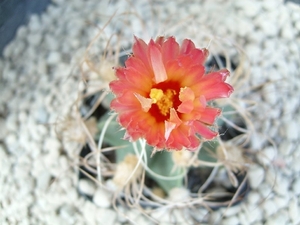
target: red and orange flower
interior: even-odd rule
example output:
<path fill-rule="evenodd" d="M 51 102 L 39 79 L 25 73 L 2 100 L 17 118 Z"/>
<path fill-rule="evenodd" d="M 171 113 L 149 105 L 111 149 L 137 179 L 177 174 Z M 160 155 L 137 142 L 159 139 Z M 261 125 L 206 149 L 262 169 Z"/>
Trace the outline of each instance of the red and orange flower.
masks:
<path fill-rule="evenodd" d="M 199 146 L 201 136 L 205 139 L 213 139 L 218 133 L 208 127 L 213 125 L 216 117 L 221 113 L 220 109 L 211 107 L 207 103 L 208 101 L 219 98 L 229 97 L 233 90 L 232 86 L 224 82 L 230 71 L 225 69 L 215 72 L 205 74 L 205 70 L 204 63 L 208 55 L 208 49 L 198 49 L 191 40 L 185 39 L 180 47 L 174 37 L 158 37 L 155 41 L 151 39 L 148 45 L 143 40 L 136 38 L 132 50 L 134 54 L 125 61 L 125 67 L 117 68 L 116 71 L 117 80 L 111 82 L 110 87 L 116 97 L 111 104 L 111 108 L 118 113 L 118 121 L 126 130 L 125 138 L 134 141 L 140 138 L 144 138 L 149 145 L 153 146 L 158 150 L 164 149 L 171 150 L 180 150 L 184 149 L 193 150 Z"/>

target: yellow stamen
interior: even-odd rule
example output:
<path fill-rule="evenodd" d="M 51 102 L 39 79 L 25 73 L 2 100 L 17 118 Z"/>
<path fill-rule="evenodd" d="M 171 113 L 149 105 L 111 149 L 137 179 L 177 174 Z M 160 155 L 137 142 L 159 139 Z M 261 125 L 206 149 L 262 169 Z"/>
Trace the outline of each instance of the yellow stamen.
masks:
<path fill-rule="evenodd" d="M 177 93 L 173 90 L 172 89 L 168 89 L 164 92 L 160 89 L 152 88 L 150 92 L 150 98 L 151 98 L 153 103 L 156 104 L 157 104 L 158 108 L 159 109 L 161 114 L 165 116 L 169 113 L 170 113 L 170 108 L 174 107 L 173 106 L 174 96 Z"/>
<path fill-rule="evenodd" d="M 162 98 L 164 94 L 162 90 L 160 89 L 153 88 L 152 90 L 151 88 L 150 97 L 153 101 L 153 103 L 157 103 L 157 101 L 158 101 Z"/>

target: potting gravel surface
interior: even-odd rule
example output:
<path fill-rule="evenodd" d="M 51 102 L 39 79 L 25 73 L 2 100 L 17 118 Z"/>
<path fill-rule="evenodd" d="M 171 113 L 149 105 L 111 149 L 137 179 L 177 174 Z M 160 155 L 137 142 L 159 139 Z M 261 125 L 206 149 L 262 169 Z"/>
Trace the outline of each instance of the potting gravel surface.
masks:
<path fill-rule="evenodd" d="M 252 121 L 257 132 L 252 136 L 251 145 L 252 149 L 257 152 L 257 162 L 251 165 L 249 171 L 249 182 L 252 189 L 246 199 L 241 204 L 209 213 L 206 209 L 199 210 L 199 217 L 206 216 L 208 223 L 215 224 L 270 224 L 300 224 L 300 150 L 299 146 L 300 126 L 299 98 L 300 93 L 300 7 L 296 3 L 277 0 L 271 1 L 234 1 L 226 0 L 204 1 L 188 1 L 184 4 L 179 1 L 140 1 L 131 5 L 126 1 L 114 1 L 107 6 L 106 2 L 93 0 L 85 1 L 76 0 L 70 1 L 54 0 L 45 13 L 40 16 L 33 15 L 28 25 L 19 28 L 15 38 L 4 50 L 4 55 L 0 62 L 0 224 L 98 224 L 113 225 L 130 223 L 128 217 L 138 225 L 152 223 L 135 209 L 128 210 L 120 207 L 120 211 L 126 214 L 127 218 L 111 209 L 111 194 L 97 187 L 92 181 L 85 179 L 79 181 L 76 163 L 78 159 L 78 151 L 75 144 L 61 142 L 56 133 L 54 124 L 70 112 L 78 93 L 78 87 L 81 79 L 78 67 L 88 44 L 103 26 L 113 13 L 134 12 L 144 21 L 147 31 L 145 33 L 138 19 L 131 19 L 127 27 L 118 27 L 117 21 L 105 30 L 107 36 L 121 29 L 126 38 L 121 41 L 122 46 L 129 46 L 133 39 L 133 34 L 144 39 L 168 33 L 180 38 L 200 35 L 203 30 L 194 25 L 200 23 L 214 35 L 233 41 L 242 47 L 248 57 L 246 61 L 250 69 L 250 76 L 245 78 L 245 85 L 254 90 L 242 97 L 256 101 L 257 105 L 253 113 Z M 172 33 L 171 27 L 191 15 L 194 16 L 193 22 Z M 152 216 L 157 217 L 162 224 L 170 224 L 167 216 L 158 212 Z M 266 143 L 266 136 L 272 138 L 277 145 L 277 149 Z M 177 224 L 189 224 L 179 212 Z M 83 193 L 92 195 L 92 202 L 78 194 L 78 189 Z M 162 30 L 162 21 L 170 21 Z"/>

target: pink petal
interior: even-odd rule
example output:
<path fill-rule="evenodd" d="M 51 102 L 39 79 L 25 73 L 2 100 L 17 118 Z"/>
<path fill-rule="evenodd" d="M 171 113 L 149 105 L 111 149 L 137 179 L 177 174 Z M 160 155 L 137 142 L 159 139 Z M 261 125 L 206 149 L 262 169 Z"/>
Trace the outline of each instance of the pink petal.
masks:
<path fill-rule="evenodd" d="M 171 122 L 165 121 L 165 134 L 164 136 L 166 141 L 168 140 L 171 133 L 175 128 L 176 126 L 176 124 Z"/>
<path fill-rule="evenodd" d="M 155 41 L 155 43 L 162 47 L 163 44 L 165 40 L 165 37 L 161 36 L 158 36 Z"/>
<path fill-rule="evenodd" d="M 194 101 L 190 100 L 189 100 L 182 102 L 178 107 L 178 112 L 183 113 L 190 113 L 194 108 L 194 104 L 193 106 Z"/>
<path fill-rule="evenodd" d="M 187 129 L 189 129 L 185 126 L 181 126 L 178 128 L 173 130 L 167 142 L 167 148 L 168 148 L 172 150 L 182 150 L 183 148 L 184 147 L 192 145 L 188 137 L 188 133 Z"/>
<path fill-rule="evenodd" d="M 197 97 L 202 95 L 205 96 L 205 97 L 207 101 L 219 98 L 229 97 L 233 90 L 232 86 L 224 82 L 226 78 L 229 74 L 229 70 L 222 70 L 215 72 L 205 75 L 200 82 L 196 84 L 191 87 L 194 91 Z"/>
<path fill-rule="evenodd" d="M 198 121 L 194 121 L 193 124 L 195 131 L 199 134 L 206 139 L 210 140 L 217 136 L 218 133 L 211 130 L 206 126 L 200 122 Z"/>
<path fill-rule="evenodd" d="M 202 95 L 204 95 L 207 101 L 219 98 L 226 98 L 230 96 L 233 91 L 233 90 L 232 86 L 226 83 L 218 83 L 214 85 L 213 85 L 202 91 L 201 92 Z"/>
<path fill-rule="evenodd" d="M 188 147 L 187 145 L 187 150 L 192 151 L 194 151 L 199 147 L 200 141 L 198 137 L 197 138 L 194 134 L 189 136 L 190 145 Z"/>
<path fill-rule="evenodd" d="M 179 54 L 179 45 L 176 41 L 174 37 L 170 37 L 163 43 L 162 48 L 162 56 L 164 64 L 165 65 L 167 65 L 167 62 L 176 58 Z"/>
<path fill-rule="evenodd" d="M 130 83 L 125 80 L 115 80 L 110 83 L 109 86 L 113 93 L 117 96 L 123 95 L 124 93 L 129 92 L 134 93 L 134 92 L 142 94 L 144 93 L 143 88 L 141 86 L 139 87 Z"/>
<path fill-rule="evenodd" d="M 126 92 L 114 99 L 112 101 L 110 106 L 111 108 L 112 109 L 117 112 L 129 111 L 136 110 L 140 110 L 141 108 L 141 106 L 138 100 L 134 97 L 133 93 L 129 92 Z"/>
<path fill-rule="evenodd" d="M 179 105 L 178 110 L 179 112 L 184 113 L 189 113 L 194 109 L 194 105 L 193 105 L 195 97 L 194 93 L 191 88 L 186 87 L 185 88 L 181 88 L 179 96 L 179 99 L 182 103 Z"/>
<path fill-rule="evenodd" d="M 133 57 L 129 57 L 125 63 L 126 67 L 126 69 L 129 71 L 133 71 L 131 70 L 137 71 L 141 74 L 143 74 L 143 77 L 147 79 L 151 80 L 153 75 L 152 70 L 149 70 L 149 68 L 147 68 L 144 62 L 139 58 L 132 56 Z"/>
<path fill-rule="evenodd" d="M 181 54 L 186 54 L 190 53 L 194 48 L 195 50 L 195 46 L 194 43 L 190 40 L 188 39 L 184 39 L 184 40 L 181 46 L 180 53 Z"/>
<path fill-rule="evenodd" d="M 205 110 L 201 112 L 201 116 L 199 120 L 202 122 L 210 125 L 213 124 L 216 118 L 221 112 L 221 110 L 217 108 L 211 108 L 207 107 L 204 109 Z"/>
<path fill-rule="evenodd" d="M 204 64 L 207 57 L 208 57 L 209 53 L 207 49 L 194 49 L 190 52 L 190 56 L 195 63 L 203 65 Z"/>
<path fill-rule="evenodd" d="M 175 109 L 173 108 L 171 108 L 170 111 L 170 117 L 169 121 L 176 124 L 177 128 L 182 122 L 178 116 L 178 115 Z"/>
<path fill-rule="evenodd" d="M 151 126 L 150 125 L 151 129 L 147 129 L 149 130 L 145 133 L 145 139 L 146 139 L 148 144 L 152 146 L 156 146 L 159 150 L 160 149 L 164 148 L 165 144 L 164 129 L 165 129 L 164 126 L 165 126 L 164 123 L 160 124 L 158 124 L 156 123 Z"/>
<path fill-rule="evenodd" d="M 135 37 L 134 36 L 135 42 L 133 45 L 132 49 L 134 57 L 136 57 L 140 59 L 145 65 L 147 69 L 149 69 L 151 68 L 149 62 L 148 53 L 147 48 L 148 50 L 148 46 L 142 39 Z"/>
<path fill-rule="evenodd" d="M 152 99 L 143 97 L 143 96 L 137 93 L 134 94 L 137 99 L 138 99 L 141 104 L 142 108 L 144 112 L 148 112 L 151 107 L 152 103 Z"/>
<path fill-rule="evenodd" d="M 207 103 L 206 99 L 203 95 L 199 97 L 199 100 L 202 106 L 205 107 L 206 107 Z"/>
<path fill-rule="evenodd" d="M 150 61 L 153 69 L 155 81 L 157 83 L 163 82 L 163 81 L 167 80 L 168 77 L 163 63 L 162 56 L 160 49 L 156 46 L 153 40 L 151 40 L 149 44 L 149 49 Z"/>
<path fill-rule="evenodd" d="M 173 108 L 171 108 L 170 111 L 170 117 L 169 121 L 165 121 L 165 137 L 166 141 L 167 141 L 169 137 L 171 132 L 176 128 L 181 125 L 182 122 L 178 116 L 176 110 Z"/>
<path fill-rule="evenodd" d="M 205 73 L 205 67 L 202 65 L 195 65 L 186 70 L 186 71 L 184 75 L 183 84 L 181 85 L 189 86 L 189 87 L 201 81 L 201 80 Z"/>

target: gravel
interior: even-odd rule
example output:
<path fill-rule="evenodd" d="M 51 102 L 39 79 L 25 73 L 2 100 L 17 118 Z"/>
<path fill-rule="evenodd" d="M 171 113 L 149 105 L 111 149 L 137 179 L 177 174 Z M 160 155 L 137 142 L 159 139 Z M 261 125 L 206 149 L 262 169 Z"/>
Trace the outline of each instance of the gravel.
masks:
<path fill-rule="evenodd" d="M 116 32 L 120 33 L 122 47 L 127 48 L 135 35 L 147 40 L 158 35 L 173 35 L 179 39 L 192 38 L 200 48 L 206 46 L 211 42 L 210 49 L 211 53 L 218 53 L 224 50 L 236 59 L 239 48 L 247 54 L 244 66 L 251 76 L 243 78 L 242 87 L 235 92 L 234 97 L 254 100 L 256 106 L 251 116 L 255 133 L 251 139 L 258 163 L 251 164 L 248 175 L 251 190 L 247 198 L 242 203 L 227 210 L 221 209 L 213 213 L 203 213 L 210 222 L 226 224 L 299 224 L 300 196 L 299 130 L 300 118 L 299 106 L 300 82 L 299 78 L 300 58 L 300 7 L 292 2 L 285 3 L 281 0 L 271 1 L 235 1 L 231 0 L 205 1 L 187 4 L 182 2 L 142 1 L 135 2 L 134 8 L 128 1 L 113 1 L 107 6 L 107 1 L 72 1 L 54 0 L 42 16 L 32 15 L 28 24 L 19 28 L 15 38 L 6 47 L 0 60 L 0 214 L 0 224 L 103 224 L 119 224 L 124 223 L 153 224 L 135 209 L 130 210 L 120 207 L 118 212 L 112 209 L 110 200 L 112 196 L 89 180 L 78 180 L 77 166 L 78 158 L 77 146 L 69 143 L 57 136 L 56 125 L 72 111 L 72 105 L 76 99 L 80 80 L 79 64 L 88 45 L 113 13 L 121 14 L 128 11 L 133 12 L 113 21 L 104 29 L 107 37 Z M 165 218 L 170 223 L 167 211 L 160 210 L 152 214 L 155 218 Z M 105 41 L 99 41 L 92 51 L 99 54 L 105 46 Z M 92 202 L 80 195 L 77 190 L 92 196 Z M 176 215 L 177 221 L 187 221 L 179 211 Z M 172 199 L 179 200 L 179 196 L 174 195 Z"/>

